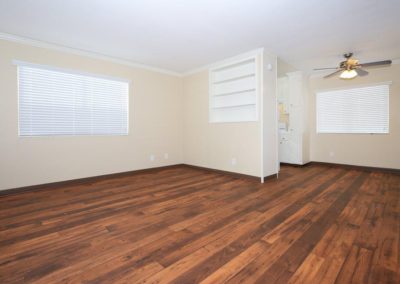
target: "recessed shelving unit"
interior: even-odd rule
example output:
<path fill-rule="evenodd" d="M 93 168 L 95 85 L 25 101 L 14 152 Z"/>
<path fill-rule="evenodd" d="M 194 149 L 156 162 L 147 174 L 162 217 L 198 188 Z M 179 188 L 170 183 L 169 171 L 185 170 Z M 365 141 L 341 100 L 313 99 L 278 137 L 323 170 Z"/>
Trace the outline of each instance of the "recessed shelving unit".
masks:
<path fill-rule="evenodd" d="M 210 83 L 209 96 L 209 119 L 211 123 L 224 122 L 231 122 L 254 121 L 258 121 L 258 99 L 257 90 L 258 85 L 257 80 L 258 80 L 256 64 L 257 57 L 253 56 L 214 67 L 209 70 L 209 79 Z"/>

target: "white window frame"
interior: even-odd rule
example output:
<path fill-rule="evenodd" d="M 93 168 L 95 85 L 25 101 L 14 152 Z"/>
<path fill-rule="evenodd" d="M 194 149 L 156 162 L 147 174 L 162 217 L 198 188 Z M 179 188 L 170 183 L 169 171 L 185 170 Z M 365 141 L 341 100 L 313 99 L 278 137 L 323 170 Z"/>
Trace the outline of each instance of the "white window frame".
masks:
<path fill-rule="evenodd" d="M 339 88 L 319 90 L 315 92 L 315 106 L 316 126 L 316 133 L 319 134 L 357 134 L 366 135 L 364 134 L 385 135 L 390 134 L 390 85 L 392 84 L 391 80 L 386 82 L 374 83 L 369 84 L 357 85 L 353 85 L 346 88 Z M 320 131 L 319 117 L 318 110 L 319 105 L 318 102 L 318 98 L 320 94 L 325 92 L 340 91 L 345 91 L 354 89 L 372 87 L 376 86 L 388 86 L 387 103 L 387 108 L 386 112 L 387 118 L 387 127 L 386 132 L 374 132 L 342 131 Z"/>
<path fill-rule="evenodd" d="M 18 90 L 17 94 L 18 102 L 18 134 L 19 138 L 42 137 L 60 137 L 64 136 L 69 137 L 92 136 L 128 136 L 130 128 L 130 99 L 131 81 L 127 79 L 118 77 L 96 74 L 88 72 L 81 71 L 73 69 L 61 68 L 53 66 L 46 65 L 33 63 L 19 60 L 13 60 L 12 63 L 17 66 L 17 68 L 25 66 L 40 69 L 52 71 L 69 74 L 78 75 L 121 82 L 126 83 L 128 88 L 127 92 L 126 113 L 126 133 L 122 133 L 114 134 L 110 133 L 98 134 L 94 133 L 76 134 L 50 134 L 28 135 L 21 135 L 20 114 L 20 101 L 19 78 L 17 78 Z M 17 75 L 19 72 L 17 69 Z"/>

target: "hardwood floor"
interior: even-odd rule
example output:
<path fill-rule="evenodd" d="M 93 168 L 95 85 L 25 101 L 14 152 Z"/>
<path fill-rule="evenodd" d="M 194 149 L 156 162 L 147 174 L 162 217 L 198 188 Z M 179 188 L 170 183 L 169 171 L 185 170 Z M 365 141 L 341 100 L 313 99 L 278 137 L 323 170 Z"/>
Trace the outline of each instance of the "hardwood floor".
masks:
<path fill-rule="evenodd" d="M 269 180 L 263 186 L 256 181 L 190 168 L 185 166 L 119 178 L 112 178 L 89 184 L 71 185 L 0 197 L 0 283 L 225 283 L 399 283 L 400 236 L 400 175 L 346 169 L 321 165 L 301 168 L 283 167 L 279 180 Z"/>

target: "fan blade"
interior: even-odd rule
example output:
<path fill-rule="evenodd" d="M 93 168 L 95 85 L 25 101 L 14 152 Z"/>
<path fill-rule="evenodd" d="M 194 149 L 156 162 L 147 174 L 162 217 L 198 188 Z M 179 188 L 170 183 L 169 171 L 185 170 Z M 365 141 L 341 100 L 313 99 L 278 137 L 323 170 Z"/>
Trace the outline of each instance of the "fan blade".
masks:
<path fill-rule="evenodd" d="M 372 62 L 366 63 L 364 63 L 357 65 L 362 67 L 364 68 L 367 67 L 382 66 L 385 65 L 389 65 L 393 62 L 390 60 L 386 60 L 382 61 Z"/>
<path fill-rule="evenodd" d="M 343 71 L 344 70 L 340 69 L 336 71 L 323 77 L 324 78 L 329 78 L 334 76 L 339 73 Z"/>
<path fill-rule="evenodd" d="M 337 67 L 334 67 L 330 68 L 320 68 L 312 69 L 315 71 L 322 70 L 326 70 L 337 69 Z"/>
<path fill-rule="evenodd" d="M 358 68 L 357 67 L 356 71 L 359 76 L 365 76 L 369 74 L 370 73 L 362 69 Z"/>

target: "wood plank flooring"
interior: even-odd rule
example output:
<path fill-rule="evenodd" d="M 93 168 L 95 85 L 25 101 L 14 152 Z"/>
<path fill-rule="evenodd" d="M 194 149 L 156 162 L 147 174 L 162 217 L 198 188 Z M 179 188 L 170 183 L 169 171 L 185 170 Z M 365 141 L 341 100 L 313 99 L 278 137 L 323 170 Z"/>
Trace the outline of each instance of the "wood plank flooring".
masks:
<path fill-rule="evenodd" d="M 263 185 L 255 181 L 184 166 L 78 185 L 68 185 L 0 197 L 0 283 L 304 283 L 400 283 L 400 175 L 377 172 L 367 172 L 323 165 L 315 165 L 302 168 L 284 166 L 278 180 L 269 180 Z"/>

